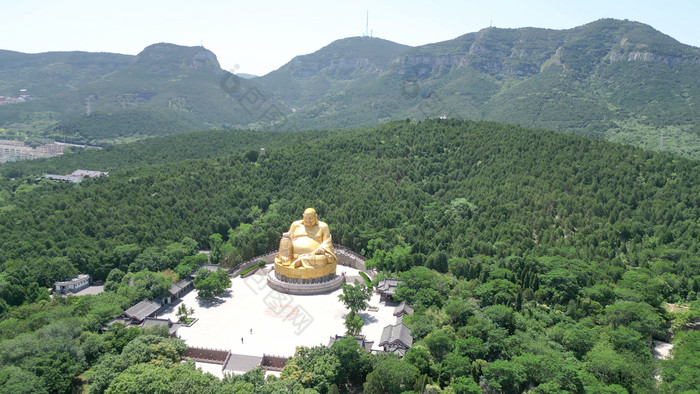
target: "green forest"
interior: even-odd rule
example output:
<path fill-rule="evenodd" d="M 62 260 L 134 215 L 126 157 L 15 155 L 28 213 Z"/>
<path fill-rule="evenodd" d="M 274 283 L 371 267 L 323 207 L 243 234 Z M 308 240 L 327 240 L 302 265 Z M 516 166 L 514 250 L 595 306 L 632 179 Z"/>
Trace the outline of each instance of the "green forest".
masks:
<path fill-rule="evenodd" d="M 700 317 L 700 162 L 583 137 L 489 122 L 446 120 L 393 121 L 368 129 L 326 133 L 265 133 L 216 131 L 161 137 L 97 151 L 85 151 L 35 163 L 0 165 L 0 384 L 0 392 L 216 392 L 521 393 L 611 393 L 692 392 L 700 386 L 699 332 L 683 330 L 685 323 Z M 219 380 L 181 361 L 185 345 L 161 331 L 130 328 L 98 333 L 98 328 L 140 299 L 156 297 L 197 265 L 196 250 L 211 248 L 216 260 L 231 266 L 277 248 L 280 233 L 310 205 L 329 226 L 335 241 L 369 258 L 367 265 L 379 271 L 376 279 L 396 277 L 402 280 L 396 296 L 416 309 L 403 319 L 414 335 L 414 345 L 404 357 L 368 354 L 353 341 L 338 341 L 333 347 L 299 348 L 279 377 L 264 378 L 261 370 Z M 96 296 L 51 297 L 46 288 L 79 272 L 106 281 L 106 292 Z M 110 175 L 71 185 L 38 178 L 49 169 L 71 172 L 76 167 L 111 171 Z M 651 339 L 668 339 L 668 328 L 676 332 L 672 361 L 655 362 L 650 347 Z M 667 303 L 689 306 L 683 314 L 667 312 Z M 219 149 L 203 143 L 210 138 Z"/>

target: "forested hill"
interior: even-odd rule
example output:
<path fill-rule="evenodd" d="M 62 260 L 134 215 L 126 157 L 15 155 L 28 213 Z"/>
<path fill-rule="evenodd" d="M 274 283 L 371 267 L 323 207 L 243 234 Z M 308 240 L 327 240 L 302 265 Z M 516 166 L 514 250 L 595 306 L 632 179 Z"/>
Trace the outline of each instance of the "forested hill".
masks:
<path fill-rule="evenodd" d="M 261 148 L 268 149 L 334 135 L 341 131 L 314 130 L 292 133 L 237 130 L 211 130 L 152 137 L 126 144 L 111 145 L 100 150 L 90 148 L 73 151 L 66 151 L 63 155 L 44 159 L 3 163 L 0 167 L 0 175 L 10 178 L 35 177 L 48 173 L 55 174 L 68 174 L 77 169 L 90 169 L 111 172 L 128 168 L 135 168 L 150 165 L 174 162 L 190 159 L 210 158 L 230 155 L 234 153 L 244 153 L 256 156 Z"/>
<path fill-rule="evenodd" d="M 195 130 L 238 128 L 261 130 L 346 129 L 372 126 L 388 120 L 440 118 L 491 120 L 574 133 L 664 151 L 696 159 L 700 158 L 700 101 L 700 49 L 680 43 L 649 26 L 636 22 L 605 19 L 567 30 L 488 28 L 442 42 L 412 47 L 377 38 L 354 37 L 337 40 L 311 54 L 302 55 L 263 77 L 248 79 L 224 73 L 213 53 L 202 47 L 186 47 L 163 43 L 151 45 L 136 56 L 127 57 L 113 54 L 51 53 L 34 55 L 0 52 L 0 64 L 6 59 L 10 66 L 0 72 L 0 94 L 15 95 L 21 83 L 34 96 L 29 102 L 0 106 L 0 132 L 13 138 L 27 134 L 77 142 L 108 143 Z"/>
<path fill-rule="evenodd" d="M 68 89 L 72 89 L 83 85 L 126 66 L 132 61 L 133 56 L 109 53 L 73 52 L 51 52 L 35 54 L 28 54 L 12 51 L 0 50 L 0 62 L 3 66 L 0 70 L 0 96 L 16 96 L 22 89 L 26 89 L 28 93 L 37 97 L 46 97 L 59 93 Z"/>
<path fill-rule="evenodd" d="M 294 142 L 270 149 L 264 157 L 239 153 L 225 156 L 127 168 L 77 184 L 27 179 L 3 180 L 0 204 L 0 378 L 24 390 L 68 392 L 84 381 L 94 393 L 139 381 L 140 387 L 177 387 L 184 378 L 190 387 L 218 387 L 248 384 L 250 391 L 267 392 L 307 388 L 326 393 L 333 384 L 348 392 L 374 392 L 415 390 L 420 393 L 427 384 L 466 392 L 497 391 L 517 393 L 532 389 L 557 392 L 652 392 L 659 389 L 648 340 L 663 337 L 670 317 L 663 309 L 664 302 L 690 303 L 697 315 L 700 286 L 700 165 L 696 161 L 576 136 L 486 122 L 435 120 L 422 122 L 396 121 L 372 128 Z M 135 328 L 97 335 L 92 332 L 138 300 L 167 292 L 170 280 L 187 274 L 197 247 L 214 246 L 225 264 L 233 264 L 277 247 L 280 235 L 309 206 L 315 207 L 336 241 L 366 255 L 381 277 L 397 276 L 404 281 L 395 295 L 417 309 L 403 320 L 412 330 L 415 345 L 402 360 L 343 348 L 300 350 L 279 380 L 265 382 L 254 374 L 221 382 L 179 363 L 184 347 L 178 340 L 155 346 L 162 341 Z M 96 280 L 107 279 L 108 291 L 101 295 L 50 299 L 44 287 L 79 272 L 93 274 Z M 661 365 L 667 392 L 697 388 L 697 374 L 671 363 Z M 684 338 L 676 359 L 691 365 L 695 335 L 677 333 Z M 297 378 L 323 366 L 324 376 L 309 380 Z M 132 378 L 149 374 L 148 382 Z"/>
<path fill-rule="evenodd" d="M 331 225 L 337 241 L 371 257 L 376 249 L 410 248 L 411 262 L 387 260 L 382 267 L 397 271 L 424 264 L 445 271 L 444 257 L 531 255 L 557 255 L 607 264 L 612 273 L 624 271 L 627 265 L 645 265 L 667 257 L 686 269 L 697 263 L 699 200 L 698 163 L 594 140 L 491 123 L 447 121 L 433 121 L 420 123 L 396 122 L 365 130 L 273 149 L 255 165 L 242 154 L 223 158 L 189 161 L 112 172 L 109 177 L 72 185 L 42 181 L 35 185 L 11 183 L 12 195 L 3 197 L 1 228 L 2 261 L 77 254 L 86 257 L 72 263 L 103 276 L 111 267 L 104 254 L 117 245 L 132 243 L 148 246 L 192 236 L 203 248 L 214 231 L 226 236 L 228 229 L 248 224 L 240 245 L 246 257 L 275 246 L 280 229 L 299 214 L 300 206 L 314 206 Z"/>
<path fill-rule="evenodd" d="M 387 119 L 455 117 L 465 119 L 485 119 L 562 131 L 638 145 L 650 149 L 667 151 L 693 158 L 700 158 L 699 100 L 700 49 L 682 44 L 644 24 L 628 21 L 604 19 L 571 29 L 553 30 L 534 28 L 505 29 L 489 28 L 450 40 L 407 49 L 388 63 L 377 63 L 370 67 L 369 54 L 344 55 L 341 62 L 328 62 L 326 48 L 294 60 L 278 70 L 258 79 L 289 107 L 296 110 L 289 118 L 304 128 L 348 128 L 371 125 Z M 362 42 L 367 48 L 380 39 L 356 38 L 330 44 L 328 48 Z"/>
<path fill-rule="evenodd" d="M 221 68 L 214 53 L 202 47 L 188 47 L 164 43 L 149 45 L 136 56 L 87 53 L 50 53 L 35 55 L 0 52 L 0 61 L 7 58 L 25 66 L 29 72 L 41 66 L 40 72 L 32 73 L 35 79 L 26 81 L 24 68 L 10 67 L 4 74 L 8 80 L 16 80 L 28 86 L 27 91 L 33 97 L 26 103 L 0 106 L 1 126 L 12 132 L 28 133 L 32 136 L 45 136 L 63 141 L 99 143 L 128 141 L 149 136 L 252 124 L 260 120 L 261 113 L 251 113 L 250 109 L 239 102 L 243 93 L 254 86 L 248 79 L 240 78 L 223 83 L 225 73 Z M 266 105 L 264 111 L 277 102 L 272 98 L 264 98 L 267 93 L 258 86 L 255 92 Z M 0 80 L 0 91 L 14 92 L 14 86 Z M 114 58 L 111 69 L 102 63 Z M 258 105 L 252 98 L 246 103 Z M 37 84 L 52 88 L 36 88 Z M 273 115 L 280 118 L 285 112 Z"/>

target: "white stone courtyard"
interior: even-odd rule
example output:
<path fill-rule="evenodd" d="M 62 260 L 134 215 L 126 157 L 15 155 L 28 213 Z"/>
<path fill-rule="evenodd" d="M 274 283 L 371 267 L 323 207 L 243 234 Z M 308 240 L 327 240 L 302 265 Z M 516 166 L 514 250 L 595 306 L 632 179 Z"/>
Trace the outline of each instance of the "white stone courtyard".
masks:
<path fill-rule="evenodd" d="M 178 335 L 190 347 L 199 347 L 228 350 L 235 354 L 260 356 L 264 354 L 289 357 L 293 356 L 297 346 L 326 346 L 331 336 L 345 334 L 344 319 L 347 311 L 339 299 L 340 289 L 328 294 L 303 296 L 283 294 L 268 288 L 265 274 L 272 268 L 271 264 L 246 279 L 238 277 L 233 279 L 231 288 L 228 293 L 214 300 L 199 300 L 195 289 L 176 302 L 168 306 L 158 317 L 167 318 L 177 322 L 176 310 L 183 303 L 194 310 L 193 318 L 199 319 L 190 327 L 180 327 Z M 374 293 L 369 304 L 379 308 L 377 312 L 362 311 L 361 315 L 365 321 L 362 333 L 368 341 L 375 341 L 373 349 L 377 349 L 383 327 L 395 323 L 396 319 L 393 315 L 394 306 L 379 302 L 379 295 Z M 348 278 L 359 277 L 358 270 L 338 265 L 338 274 L 345 272 Z M 219 365 L 202 365 L 204 370 L 214 373 Z"/>

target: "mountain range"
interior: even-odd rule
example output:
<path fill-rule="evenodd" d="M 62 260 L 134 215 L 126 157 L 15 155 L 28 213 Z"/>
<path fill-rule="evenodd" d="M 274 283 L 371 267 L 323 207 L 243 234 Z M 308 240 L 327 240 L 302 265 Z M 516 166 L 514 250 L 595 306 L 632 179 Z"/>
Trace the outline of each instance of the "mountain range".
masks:
<path fill-rule="evenodd" d="M 125 141 L 145 136 L 194 130 L 238 128 L 279 130 L 357 128 L 395 119 L 455 118 L 492 120 L 591 136 L 700 159 L 700 49 L 680 43 L 648 26 L 637 22 L 605 19 L 568 30 L 488 28 L 439 43 L 412 47 L 377 38 L 356 37 L 337 40 L 311 54 L 296 57 L 277 70 L 261 77 L 237 76 L 222 70 L 214 54 L 203 47 L 183 47 L 171 44 L 153 44 L 135 56 L 100 53 L 71 52 L 34 54 L 0 51 L 0 95 L 11 95 L 24 88 L 33 96 L 30 102 L 0 106 L 0 125 L 6 134 L 24 132 L 46 135 L 63 140 L 79 140 L 97 143 Z"/>

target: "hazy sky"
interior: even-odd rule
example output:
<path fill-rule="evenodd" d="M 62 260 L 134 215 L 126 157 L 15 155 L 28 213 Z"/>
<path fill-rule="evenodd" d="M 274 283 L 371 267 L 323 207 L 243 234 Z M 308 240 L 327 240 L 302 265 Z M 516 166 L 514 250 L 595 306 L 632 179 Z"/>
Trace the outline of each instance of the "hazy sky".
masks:
<path fill-rule="evenodd" d="M 471 1 L 358 0 L 347 2 L 328 0 L 291 1 L 159 0 L 123 0 L 110 2 L 95 0 L 0 0 L 0 17 L 2 29 L 0 48 L 31 53 L 50 51 L 84 50 L 136 54 L 151 43 L 164 42 L 193 46 L 202 44 L 216 54 L 223 68 L 236 71 L 261 75 L 278 68 L 297 55 L 311 53 L 337 39 L 365 34 L 366 13 L 369 9 L 369 27 L 374 36 L 409 45 L 419 45 L 446 40 L 493 25 L 500 28 L 539 27 L 557 29 L 568 29 L 603 18 L 628 19 L 645 23 L 685 44 L 700 46 L 700 0 L 513 0 Z"/>

